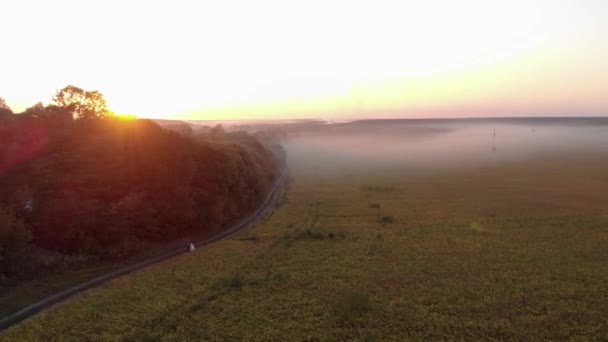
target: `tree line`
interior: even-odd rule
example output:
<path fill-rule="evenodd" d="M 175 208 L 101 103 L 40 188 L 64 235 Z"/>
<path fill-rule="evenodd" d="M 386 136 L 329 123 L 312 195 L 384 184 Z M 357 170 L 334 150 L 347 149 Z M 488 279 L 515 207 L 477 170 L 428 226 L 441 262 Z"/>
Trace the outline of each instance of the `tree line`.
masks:
<path fill-rule="evenodd" d="M 21 113 L 14 114 L 0 99 L 0 214 L 0 280 L 15 279 L 45 269 L 65 267 L 66 260 L 119 259 L 136 254 L 152 244 L 160 244 L 186 237 L 201 237 L 212 234 L 241 218 L 257 206 L 277 176 L 283 153 L 280 147 L 269 145 L 244 132 L 226 132 L 221 128 L 193 131 L 183 134 L 162 128 L 151 120 L 122 120 L 112 116 L 101 93 L 69 86 L 58 91 L 50 105 L 36 104 Z"/>

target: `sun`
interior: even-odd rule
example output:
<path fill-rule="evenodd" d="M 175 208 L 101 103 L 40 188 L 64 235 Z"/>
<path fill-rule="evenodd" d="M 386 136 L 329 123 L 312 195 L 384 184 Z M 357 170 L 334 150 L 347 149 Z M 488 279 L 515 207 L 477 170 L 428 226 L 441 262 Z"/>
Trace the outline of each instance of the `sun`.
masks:
<path fill-rule="evenodd" d="M 139 118 L 135 115 L 127 114 L 119 114 L 113 113 L 111 116 L 114 118 L 125 121 L 129 121 L 138 119 Z"/>

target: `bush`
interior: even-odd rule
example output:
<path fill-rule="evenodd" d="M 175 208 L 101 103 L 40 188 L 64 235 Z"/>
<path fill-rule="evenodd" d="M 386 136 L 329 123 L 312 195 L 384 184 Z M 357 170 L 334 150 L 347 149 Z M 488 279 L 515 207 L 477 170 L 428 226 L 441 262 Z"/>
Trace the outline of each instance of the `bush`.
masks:
<path fill-rule="evenodd" d="M 336 305 L 335 309 L 336 313 L 341 320 L 346 321 L 350 321 L 370 311 L 372 307 L 370 298 L 368 294 L 357 292 L 352 292 L 341 299 Z"/>
<path fill-rule="evenodd" d="M 236 274 L 229 278 L 227 283 L 229 287 L 234 288 L 240 288 L 244 285 L 244 281 L 243 277 L 239 274 Z"/>
<path fill-rule="evenodd" d="M 394 220 L 393 216 L 388 216 L 384 215 L 379 217 L 379 222 L 384 225 L 385 224 L 389 224 L 394 222 Z"/>
<path fill-rule="evenodd" d="M 214 290 L 227 289 L 225 288 L 234 289 L 238 289 L 242 288 L 245 284 L 245 280 L 241 274 L 240 273 L 236 273 L 226 278 L 222 278 L 212 285 L 212 289 Z"/>
<path fill-rule="evenodd" d="M 31 237 L 31 233 L 24 223 L 12 212 L 0 207 L 0 275 L 16 274 L 22 272 L 29 259 L 31 244 L 30 246 Z"/>
<path fill-rule="evenodd" d="M 388 192 L 394 192 L 395 190 L 395 188 L 394 187 L 386 186 L 362 186 L 361 189 L 362 191 L 369 192 L 379 192 L 383 193 Z"/>
<path fill-rule="evenodd" d="M 307 228 L 306 230 L 296 232 L 294 239 L 299 240 L 309 239 L 310 240 L 323 240 L 325 239 L 325 235 L 321 232 L 317 230 L 312 230 Z"/>

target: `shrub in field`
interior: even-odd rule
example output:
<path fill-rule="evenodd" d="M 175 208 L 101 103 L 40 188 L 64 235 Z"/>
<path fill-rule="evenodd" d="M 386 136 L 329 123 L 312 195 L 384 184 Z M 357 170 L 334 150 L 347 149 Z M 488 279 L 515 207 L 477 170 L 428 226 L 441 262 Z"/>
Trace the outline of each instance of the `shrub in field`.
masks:
<path fill-rule="evenodd" d="M 228 286 L 228 287 L 237 289 L 242 287 L 244 285 L 244 281 L 242 276 L 240 274 L 236 274 L 228 278 L 226 283 Z"/>
<path fill-rule="evenodd" d="M 239 238 L 239 240 L 244 241 L 258 241 L 259 239 L 259 237 L 255 234 L 250 234 L 250 235 Z"/>
<path fill-rule="evenodd" d="M 135 340 L 139 341 L 148 342 L 154 342 L 163 340 L 158 336 L 151 333 L 147 331 L 143 331 L 136 336 L 134 336 Z"/>
<path fill-rule="evenodd" d="M 389 224 L 394 222 L 394 217 L 389 215 L 383 215 L 379 217 L 379 222 L 384 225 L 385 224 Z"/>
<path fill-rule="evenodd" d="M 335 311 L 340 320 L 345 321 L 350 321 L 359 317 L 364 314 L 368 312 L 372 309 L 371 301 L 369 295 L 364 293 L 358 292 L 351 292 L 344 297 L 337 303 L 335 307 Z"/>
<path fill-rule="evenodd" d="M 245 280 L 243 276 L 239 273 L 236 273 L 226 278 L 219 279 L 216 283 L 212 285 L 212 289 L 216 290 L 225 289 L 238 289 L 242 288 L 245 284 Z"/>
<path fill-rule="evenodd" d="M 294 234 L 294 239 L 299 240 L 309 239 L 310 240 L 324 240 L 325 238 L 325 234 L 319 230 L 306 228 L 305 230 L 296 232 L 295 236 Z"/>
<path fill-rule="evenodd" d="M 380 193 L 387 192 L 394 192 L 395 190 L 395 188 L 391 186 L 362 186 L 361 189 L 362 191 L 369 192 L 382 192 Z"/>

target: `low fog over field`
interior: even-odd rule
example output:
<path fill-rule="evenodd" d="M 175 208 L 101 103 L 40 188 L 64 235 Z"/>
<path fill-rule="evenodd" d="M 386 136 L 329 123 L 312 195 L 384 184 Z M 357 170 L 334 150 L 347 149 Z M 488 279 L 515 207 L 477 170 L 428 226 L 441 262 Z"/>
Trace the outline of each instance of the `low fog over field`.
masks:
<path fill-rule="evenodd" d="M 349 123 L 320 125 L 291 132 L 285 144 L 289 158 L 293 164 L 319 171 L 345 171 L 349 169 L 371 169 L 381 166 L 393 167 L 400 166 L 401 171 L 421 172 L 477 167 L 511 161 L 534 160 L 545 158 L 568 159 L 586 157 L 596 158 L 608 156 L 608 119 L 577 119 L 547 118 L 543 119 L 488 119 L 434 120 L 381 120 L 359 121 Z"/>
<path fill-rule="evenodd" d="M 229 238 L 118 279 L 57 306 L 0 334 L 0 340 L 46 340 L 59 336 L 72 340 L 88 340 L 92 331 L 103 331 L 108 340 L 235 340 L 252 341 L 281 340 L 293 341 L 512 340 L 607 340 L 608 292 L 608 233 L 608 177 L 608 119 L 469 119 L 465 120 L 378 120 L 329 124 L 317 121 L 285 123 L 257 130 L 253 135 L 282 141 L 288 153 L 289 180 L 279 206 L 266 219 Z M 210 136 L 225 134 L 219 126 L 207 129 Z M 248 186 L 229 192 L 240 196 Z"/>

